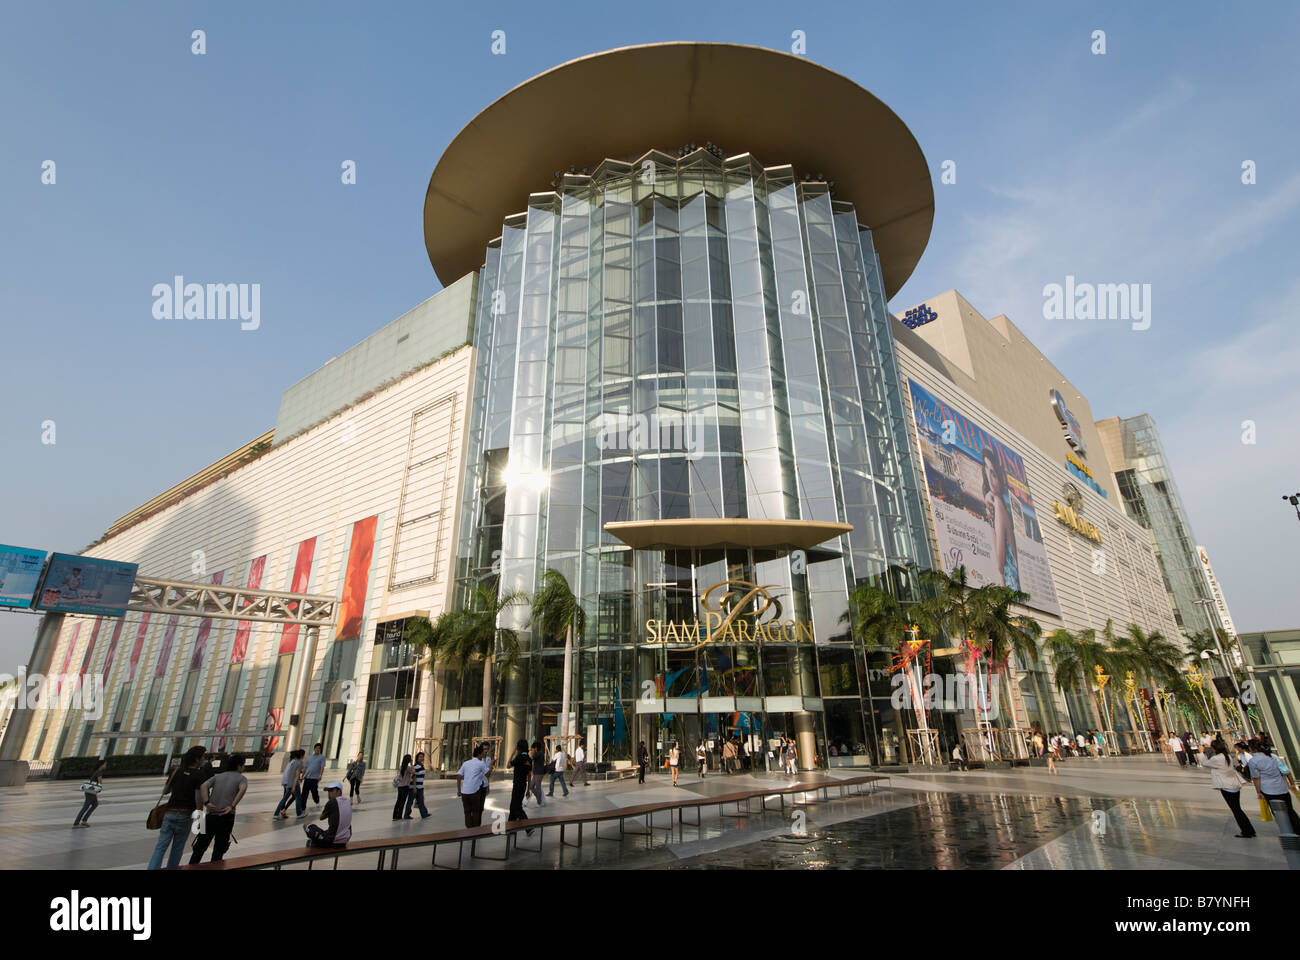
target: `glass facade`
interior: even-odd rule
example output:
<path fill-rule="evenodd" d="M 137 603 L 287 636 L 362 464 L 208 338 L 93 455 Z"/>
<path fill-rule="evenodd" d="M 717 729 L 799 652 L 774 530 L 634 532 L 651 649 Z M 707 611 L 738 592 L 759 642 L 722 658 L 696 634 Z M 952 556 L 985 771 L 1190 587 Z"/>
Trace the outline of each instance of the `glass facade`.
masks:
<path fill-rule="evenodd" d="M 1116 479 L 1127 514 L 1151 532 L 1160 566 L 1178 625 L 1188 633 L 1222 628 L 1216 613 L 1211 612 L 1211 604 L 1197 602 L 1211 600 L 1195 547 L 1196 542 L 1176 487 L 1153 421 L 1147 414 L 1121 420 L 1124 469 L 1116 471 Z"/>
<path fill-rule="evenodd" d="M 848 593 L 861 582 L 888 587 L 905 603 L 916 600 L 915 571 L 932 566 L 878 259 L 852 205 L 835 200 L 823 182 L 802 182 L 790 166 L 765 167 L 749 154 L 723 159 L 702 148 L 676 158 L 653 150 L 634 162 L 605 161 L 589 175 L 562 175 L 553 192 L 535 194 L 489 246 L 479 279 L 474 336 L 476 364 L 458 564 L 460 602 L 475 583 L 495 580 L 502 591 L 534 592 L 549 567 L 562 572 L 585 609 L 588 629 L 575 645 L 571 711 L 593 761 L 630 761 L 642 739 L 654 754 L 675 740 L 691 751 L 703 739 L 717 758 L 720 736 L 739 737 L 741 765 L 764 764 L 774 738 L 798 737 L 801 766 L 881 762 L 883 723 L 904 737 L 890 707 L 888 678 L 878 679 L 886 654 L 853 644 L 847 619 Z M 687 518 L 831 521 L 852 524 L 852 532 L 808 550 L 735 548 L 635 550 L 604 529 L 607 523 Z M 520 631 L 524 654 L 501 686 L 491 730 L 511 741 L 559 732 L 564 643 L 529 633 L 523 606 L 506 610 L 500 625 Z M 763 585 L 780 606 L 780 617 L 806 626 L 759 635 L 754 610 L 740 614 L 738 643 L 650 637 L 646 621 L 704 622 L 706 588 L 729 580 Z M 473 677 L 444 691 L 445 707 L 477 700 Z"/>

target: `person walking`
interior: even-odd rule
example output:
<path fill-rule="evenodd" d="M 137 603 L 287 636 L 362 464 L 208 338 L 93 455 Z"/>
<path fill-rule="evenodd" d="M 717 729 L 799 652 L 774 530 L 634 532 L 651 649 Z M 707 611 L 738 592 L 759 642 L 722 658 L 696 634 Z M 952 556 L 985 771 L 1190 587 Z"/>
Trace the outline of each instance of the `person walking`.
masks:
<path fill-rule="evenodd" d="M 1104 737 L 1100 731 L 1094 731 L 1094 740 L 1098 757 L 1102 757 L 1106 755 L 1106 742 Z"/>
<path fill-rule="evenodd" d="M 83 804 L 74 821 L 73 827 L 88 827 L 90 814 L 98 807 L 98 797 L 102 790 L 102 778 L 107 765 L 107 759 L 100 759 L 93 771 L 80 788 L 83 795 Z"/>
<path fill-rule="evenodd" d="M 507 822 L 528 819 L 523 809 L 523 802 L 529 788 L 533 766 L 528 744 L 526 740 L 520 739 L 517 744 L 514 755 L 510 758 L 507 765 L 513 770 L 512 789 Z M 530 837 L 534 829 L 526 828 L 526 832 Z"/>
<path fill-rule="evenodd" d="M 542 793 L 542 780 L 544 772 L 545 760 L 543 749 L 539 741 L 534 740 L 531 746 L 530 760 L 531 768 L 529 784 L 524 800 L 525 806 L 528 802 L 530 795 L 536 799 L 538 806 L 545 806 L 545 800 Z"/>
<path fill-rule="evenodd" d="M 676 742 L 677 741 L 673 741 L 670 746 L 669 755 L 669 762 L 672 784 L 673 788 L 678 786 L 678 780 L 680 760 L 680 751 Z"/>
<path fill-rule="evenodd" d="M 1185 768 L 1187 763 L 1187 759 L 1183 743 L 1180 737 L 1175 733 L 1171 733 L 1167 741 L 1168 745 L 1176 758 L 1180 768 Z"/>
<path fill-rule="evenodd" d="M 362 781 L 366 771 L 366 765 L 363 752 L 359 751 L 355 760 L 348 765 L 345 778 L 349 785 L 348 803 L 353 804 L 353 796 L 357 806 L 361 803 L 361 791 Z"/>
<path fill-rule="evenodd" d="M 1266 802 L 1276 800 L 1283 801 L 1291 820 L 1293 832 L 1300 833 L 1300 820 L 1297 816 L 1286 781 L 1281 771 L 1281 766 L 1272 753 L 1272 747 L 1261 742 L 1251 744 L 1258 748 L 1249 761 L 1249 772 L 1259 798 Z"/>
<path fill-rule="evenodd" d="M 1242 809 L 1240 802 L 1240 791 L 1247 781 L 1235 770 L 1226 745 L 1223 741 L 1215 739 L 1209 745 L 1209 749 L 1200 755 L 1200 764 L 1211 772 L 1212 786 L 1220 792 L 1233 815 L 1239 828 L 1238 838 L 1255 838 L 1256 832 L 1251 822 Z"/>
<path fill-rule="evenodd" d="M 403 755 L 398 774 L 393 779 L 393 784 L 397 791 L 397 799 L 393 811 L 393 821 L 402 820 L 407 803 L 413 779 L 412 760 L 411 755 Z"/>
<path fill-rule="evenodd" d="M 463 806 L 466 827 L 476 827 L 481 825 L 483 809 L 487 791 L 487 780 L 491 768 L 482 758 L 485 746 L 481 743 L 474 747 L 472 757 L 463 763 L 456 776 L 457 792 Z"/>
<path fill-rule="evenodd" d="M 425 754 L 419 751 L 415 757 L 414 763 L 412 767 L 412 784 L 407 796 L 405 806 L 404 819 L 412 819 L 411 813 L 413 805 L 417 806 L 421 813 L 421 819 L 428 819 L 430 815 L 425 804 L 424 795 L 424 784 L 426 772 L 424 764 Z"/>
<path fill-rule="evenodd" d="M 318 819 L 327 820 L 327 828 L 323 830 L 316 824 L 308 824 L 303 827 L 307 837 L 307 847 L 344 847 L 351 838 L 352 810 L 350 800 L 342 796 L 343 790 L 342 783 L 335 781 L 326 786 L 327 801 Z"/>
<path fill-rule="evenodd" d="M 1191 731 L 1185 731 L 1181 738 L 1187 762 L 1190 768 L 1198 765 L 1191 746 L 1196 742 Z"/>
<path fill-rule="evenodd" d="M 584 786 L 589 786 L 589 780 L 587 779 L 586 758 L 583 739 L 579 738 L 574 752 L 573 759 L 575 768 L 573 778 L 573 786 L 577 787 L 577 782 L 580 775 L 582 776 Z"/>
<path fill-rule="evenodd" d="M 735 745 L 730 738 L 724 740 L 722 751 L 722 764 L 724 772 L 728 775 L 733 774 L 733 764 L 735 756 Z"/>
<path fill-rule="evenodd" d="M 562 743 L 558 743 L 551 762 L 549 787 L 547 797 L 553 797 L 555 784 L 557 777 L 563 790 L 563 796 L 567 798 L 570 793 L 564 775 L 567 759 Z"/>
<path fill-rule="evenodd" d="M 198 791 L 207 778 L 201 768 L 206 751 L 203 746 L 193 746 L 183 757 L 180 764 L 167 780 L 163 795 L 170 793 L 160 829 L 160 834 L 147 868 L 152 871 L 161 868 L 164 854 L 168 857 L 168 867 L 178 866 L 184 851 L 184 846 L 190 834 L 192 818 L 197 806 Z"/>
<path fill-rule="evenodd" d="M 304 765 L 303 757 L 305 752 L 301 750 L 294 750 L 289 753 L 289 761 L 282 772 L 281 782 L 283 794 L 273 813 L 273 820 L 288 818 L 288 807 L 291 801 L 296 808 L 300 790 L 299 785 Z"/>
<path fill-rule="evenodd" d="M 696 752 L 696 757 L 698 768 L 698 775 L 701 780 L 705 777 L 705 771 L 707 763 L 707 754 L 704 741 L 700 741 L 697 745 Z"/>
<path fill-rule="evenodd" d="M 791 737 L 787 742 L 786 761 L 787 759 L 787 772 L 791 775 L 797 775 L 798 771 L 797 765 L 798 755 L 795 740 Z"/>
<path fill-rule="evenodd" d="M 308 795 L 312 797 L 314 803 L 319 807 L 320 801 L 318 786 L 326 761 L 323 752 L 323 744 L 315 743 L 311 757 L 306 758 L 303 774 L 303 781 L 298 800 L 297 812 L 299 817 L 305 814 Z"/>
<path fill-rule="evenodd" d="M 200 789 L 201 810 L 205 811 L 203 831 L 195 838 L 189 863 L 193 865 L 200 863 L 210 843 L 213 847 L 212 862 L 222 861 L 230 845 L 235 819 L 235 810 L 247 791 L 248 781 L 242 771 L 246 759 L 240 754 L 231 754 L 224 761 L 222 771 L 204 782 Z"/>
<path fill-rule="evenodd" d="M 650 757 L 645 741 L 640 741 L 637 754 L 638 776 L 638 784 L 644 784 L 647 770 L 650 762 Z"/>

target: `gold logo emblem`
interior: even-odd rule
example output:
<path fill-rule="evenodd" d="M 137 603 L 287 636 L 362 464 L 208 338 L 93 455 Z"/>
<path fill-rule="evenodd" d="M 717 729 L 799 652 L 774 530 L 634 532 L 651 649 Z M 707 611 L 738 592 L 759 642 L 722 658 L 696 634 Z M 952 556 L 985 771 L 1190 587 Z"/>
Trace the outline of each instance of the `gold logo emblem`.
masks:
<path fill-rule="evenodd" d="M 738 617 L 746 612 L 746 608 L 752 601 L 758 608 L 754 614 L 756 624 L 780 619 L 782 609 L 779 600 L 768 592 L 778 585 L 761 586 L 741 580 L 718 582 L 701 593 L 701 604 L 706 612 L 721 615 L 721 622 L 709 632 L 708 640 L 713 641 L 722 636 Z M 763 615 L 774 609 L 774 614 L 765 620 Z M 717 600 L 712 602 L 716 594 Z"/>

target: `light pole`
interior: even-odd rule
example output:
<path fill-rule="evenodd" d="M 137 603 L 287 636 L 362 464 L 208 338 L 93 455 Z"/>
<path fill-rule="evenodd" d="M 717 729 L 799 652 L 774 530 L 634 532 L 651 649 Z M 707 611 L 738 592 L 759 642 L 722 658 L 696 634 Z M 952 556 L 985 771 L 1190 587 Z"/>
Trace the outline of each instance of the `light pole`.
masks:
<path fill-rule="evenodd" d="M 1231 678 L 1239 713 L 1242 719 L 1243 732 L 1248 738 L 1253 735 L 1245 707 L 1241 700 L 1241 690 L 1234 671 L 1224 651 L 1219 638 L 1219 632 L 1214 621 L 1210 614 L 1210 607 L 1215 602 L 1210 599 L 1203 598 L 1192 601 L 1195 605 L 1200 606 L 1205 612 L 1211 636 L 1214 641 L 1218 656 L 1226 675 Z M 1219 702 L 1220 715 L 1226 729 L 1226 721 L 1221 702 Z M 1208 660 L 1208 651 L 1203 651 L 1202 658 Z"/>
<path fill-rule="evenodd" d="M 1282 499 L 1288 502 L 1296 509 L 1297 519 L 1300 520 L 1300 492 L 1287 495 L 1283 495 Z"/>

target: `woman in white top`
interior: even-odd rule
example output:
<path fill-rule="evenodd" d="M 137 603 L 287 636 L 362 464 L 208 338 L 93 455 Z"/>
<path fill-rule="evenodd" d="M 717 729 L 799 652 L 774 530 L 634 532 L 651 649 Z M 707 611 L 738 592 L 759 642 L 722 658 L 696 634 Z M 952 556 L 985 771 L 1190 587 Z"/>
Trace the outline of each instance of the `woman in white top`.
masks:
<path fill-rule="evenodd" d="M 706 748 L 704 742 L 700 741 L 697 745 L 696 754 L 696 758 L 698 766 L 698 772 L 699 778 L 704 779 L 707 760 Z"/>
<path fill-rule="evenodd" d="M 1240 791 L 1245 782 L 1234 768 L 1225 743 L 1221 740 L 1215 740 L 1210 743 L 1210 749 L 1201 755 L 1200 759 L 1203 766 L 1211 772 L 1213 786 L 1220 792 L 1236 820 L 1240 831 L 1236 836 L 1240 838 L 1255 838 L 1256 832 L 1249 819 L 1242 810 L 1240 802 Z"/>
<path fill-rule="evenodd" d="M 678 786 L 678 780 L 680 753 L 677 743 L 673 741 L 670 747 L 669 756 L 669 762 L 673 788 Z"/>

